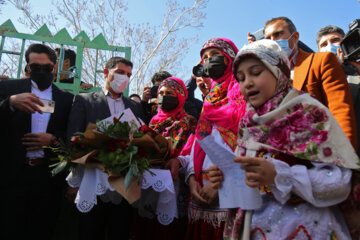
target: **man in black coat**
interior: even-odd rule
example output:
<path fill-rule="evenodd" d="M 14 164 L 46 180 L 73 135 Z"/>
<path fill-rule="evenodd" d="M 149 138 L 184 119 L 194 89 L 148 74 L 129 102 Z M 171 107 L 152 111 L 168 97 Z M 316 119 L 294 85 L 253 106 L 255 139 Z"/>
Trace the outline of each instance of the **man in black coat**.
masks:
<path fill-rule="evenodd" d="M 69 140 L 75 132 L 84 132 L 89 123 L 96 123 L 97 120 L 102 120 L 113 115 L 120 113 L 129 107 L 136 117 L 144 120 L 144 112 L 141 104 L 124 97 L 122 93 L 127 88 L 132 71 L 133 63 L 126 59 L 121 57 L 113 57 L 106 63 L 104 71 L 105 79 L 105 84 L 102 90 L 98 92 L 87 93 L 83 93 L 76 96 L 74 101 L 69 120 L 69 126 L 67 136 Z M 105 203 L 98 197 L 96 205 L 87 213 L 80 213 L 79 222 L 79 238 L 89 240 L 103 239 L 107 234 L 107 239 L 128 239 L 129 232 L 131 221 L 131 207 L 124 198 L 120 204 Z M 69 188 L 68 195 L 76 194 L 76 189 Z"/>
<path fill-rule="evenodd" d="M 73 99 L 73 95 L 58 88 L 52 84 L 53 76 L 53 69 L 56 62 L 56 54 L 51 48 L 42 44 L 31 44 L 25 53 L 27 71 L 31 75 L 28 79 L 4 81 L 0 83 L 0 125 L 1 139 L 0 146 L 2 170 L 0 180 L 2 195 L 0 204 L 1 210 L 0 235 L 2 239 L 51 239 L 61 202 L 62 187 L 65 182 L 63 176 L 52 177 L 49 168 L 51 153 L 48 149 L 42 149 L 46 146 L 57 146 L 60 139 L 65 139 L 68 119 Z M 45 105 L 49 105 L 44 109 Z"/>

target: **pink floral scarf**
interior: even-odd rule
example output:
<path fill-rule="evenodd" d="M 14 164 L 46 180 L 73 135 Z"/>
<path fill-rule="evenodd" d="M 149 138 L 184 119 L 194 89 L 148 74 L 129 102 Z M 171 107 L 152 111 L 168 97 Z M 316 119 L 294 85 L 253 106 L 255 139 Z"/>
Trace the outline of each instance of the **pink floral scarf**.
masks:
<path fill-rule="evenodd" d="M 189 154 L 192 145 L 195 144 L 194 151 L 194 168 L 196 180 L 202 185 L 202 177 L 201 173 L 203 164 L 205 157 L 205 153 L 197 142 L 194 143 L 195 138 L 202 139 L 207 136 L 210 135 L 215 124 L 216 124 L 220 133 L 225 141 L 231 148 L 235 149 L 236 145 L 238 123 L 240 119 L 244 114 L 246 105 L 240 93 L 239 85 L 234 79 L 231 66 L 234 58 L 238 50 L 234 43 L 230 40 L 225 38 L 214 38 L 207 41 L 204 45 L 200 53 L 200 56 L 207 48 L 217 48 L 222 51 L 222 52 L 229 61 L 228 66 L 224 74 L 221 78 L 212 81 L 212 87 L 209 94 L 205 98 L 202 111 L 198 123 L 195 135 L 190 138 L 182 153 L 184 155 Z"/>
<path fill-rule="evenodd" d="M 286 56 L 277 44 L 269 40 L 262 40 L 249 45 L 240 50 L 234 62 L 234 69 L 236 69 L 241 60 L 250 55 L 257 57 L 275 76 L 277 80 L 275 95 L 259 108 L 255 109 L 251 104 L 247 103 L 246 115 L 241 119 L 239 126 L 238 144 L 242 156 L 249 156 L 248 152 L 268 152 L 277 154 L 280 153 L 299 159 L 328 163 L 352 169 L 360 169 L 359 160 L 351 144 L 341 128 L 327 107 L 326 107 L 306 93 L 300 92 L 291 87 L 292 83 L 289 77 L 289 71 L 283 71 L 284 67 L 282 64 L 289 66 Z"/>

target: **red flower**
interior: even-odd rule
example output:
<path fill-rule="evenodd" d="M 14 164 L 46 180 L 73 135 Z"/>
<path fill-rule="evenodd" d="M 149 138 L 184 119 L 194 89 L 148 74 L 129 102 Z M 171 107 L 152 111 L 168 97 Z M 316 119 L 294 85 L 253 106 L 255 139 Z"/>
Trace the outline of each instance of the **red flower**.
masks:
<path fill-rule="evenodd" d="M 108 144 L 108 149 L 111 151 L 116 151 L 118 147 L 117 146 L 116 142 L 114 141 L 109 141 Z"/>
<path fill-rule="evenodd" d="M 124 142 L 121 141 L 116 144 L 121 147 L 121 148 L 125 150 L 127 148 L 127 144 Z"/>
<path fill-rule="evenodd" d="M 138 148 L 138 150 L 137 154 L 141 157 L 146 158 L 147 156 L 147 152 L 142 148 Z"/>
<path fill-rule="evenodd" d="M 78 142 L 80 140 L 80 136 L 73 136 L 71 140 L 71 142 Z"/>
<path fill-rule="evenodd" d="M 115 117 L 114 116 L 113 121 L 114 123 L 118 123 L 119 121 L 119 119 Z"/>
<path fill-rule="evenodd" d="M 358 184 L 354 186 L 353 191 L 353 196 L 356 201 L 360 203 L 360 184 Z"/>
<path fill-rule="evenodd" d="M 325 157 L 328 157 L 332 155 L 332 150 L 328 147 L 327 147 L 323 149 L 323 153 Z"/>
<path fill-rule="evenodd" d="M 157 136 L 158 134 L 158 133 L 148 126 L 146 125 L 142 125 L 139 129 L 139 131 L 143 132 L 145 134 L 149 133 L 153 138 Z"/>

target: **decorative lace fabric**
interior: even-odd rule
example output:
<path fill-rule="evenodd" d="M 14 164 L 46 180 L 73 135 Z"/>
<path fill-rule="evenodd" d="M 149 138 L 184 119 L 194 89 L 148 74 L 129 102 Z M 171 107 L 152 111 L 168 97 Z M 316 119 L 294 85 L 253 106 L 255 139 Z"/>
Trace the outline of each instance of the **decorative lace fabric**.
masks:
<path fill-rule="evenodd" d="M 169 170 L 151 169 L 149 170 L 156 175 L 152 175 L 148 172 L 145 173 L 142 180 L 142 195 L 141 199 L 134 203 L 135 207 L 139 208 L 139 214 L 143 216 L 151 218 L 156 214 L 159 222 L 164 225 L 167 225 L 171 223 L 175 217 L 178 218 L 177 203 L 175 187 Z M 111 202 L 118 205 L 122 200 L 122 196 L 111 187 L 108 182 L 108 175 L 100 170 L 93 167 L 79 165 L 79 166 L 68 175 L 66 179 L 70 187 L 79 187 L 79 190 L 75 199 L 75 203 L 79 211 L 85 213 L 91 210 L 97 202 L 97 196 L 100 196 L 100 199 L 105 202 Z M 156 209 L 155 211 L 151 209 Z"/>
<path fill-rule="evenodd" d="M 283 162 L 267 156 L 265 158 L 274 164 L 277 174 L 275 178 L 275 185 L 269 186 L 273 195 L 263 194 L 263 207 L 253 212 L 251 227 L 251 239 L 263 239 L 263 235 L 268 239 L 295 239 L 331 239 L 330 236 L 335 236 L 339 239 L 351 239 L 342 217 L 335 205 L 345 200 L 350 192 L 350 188 L 351 170 L 338 167 L 334 165 L 319 163 L 313 163 L 314 167 L 307 170 L 305 166 L 295 165 L 291 167 Z M 301 197 L 306 202 L 300 203 L 287 203 L 292 193 Z"/>

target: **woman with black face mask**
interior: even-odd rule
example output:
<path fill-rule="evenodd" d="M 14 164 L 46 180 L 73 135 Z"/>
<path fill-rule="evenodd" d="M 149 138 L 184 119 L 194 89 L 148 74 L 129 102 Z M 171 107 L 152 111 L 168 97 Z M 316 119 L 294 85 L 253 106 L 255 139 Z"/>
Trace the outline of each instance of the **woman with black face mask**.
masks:
<path fill-rule="evenodd" d="M 183 109 L 188 93 L 182 80 L 174 77 L 171 77 L 164 80 L 159 86 L 157 94 L 158 113 L 151 119 L 149 126 L 156 131 L 166 137 L 170 137 L 172 140 L 172 147 L 171 158 L 178 156 L 186 142 L 190 134 L 194 132 L 196 125 L 196 119 L 192 116 L 187 114 Z"/>
<path fill-rule="evenodd" d="M 151 128 L 165 137 L 171 139 L 172 144 L 170 158 L 165 164 L 164 168 L 169 168 L 173 177 L 174 183 L 177 179 L 179 166 L 176 167 L 176 172 L 169 166 L 173 166 L 170 163 L 175 160 L 180 166 L 180 164 L 176 158 L 182 150 L 183 147 L 191 134 L 195 133 L 196 123 L 196 119 L 192 116 L 187 114 L 183 109 L 188 93 L 185 85 L 182 80 L 174 77 L 170 77 L 161 82 L 158 89 L 157 96 L 158 112 L 151 120 L 149 126 Z M 185 191 L 184 202 L 179 202 L 177 207 L 179 219 L 174 218 L 173 222 L 166 226 L 161 225 L 156 219 L 150 219 L 137 217 L 134 223 L 137 230 L 132 231 L 135 239 L 180 239 L 184 239 L 187 225 L 187 219 L 184 212 L 188 191 Z M 182 183 L 185 183 L 182 178 Z"/>
<path fill-rule="evenodd" d="M 219 208 L 217 189 L 213 189 L 209 179 L 208 171 L 214 165 L 195 139 L 202 140 L 208 136 L 212 136 L 218 142 L 230 150 L 235 150 L 237 139 L 237 130 L 240 119 L 244 114 L 246 105 L 241 96 L 239 86 L 234 77 L 231 66 L 238 50 L 234 43 L 230 40 L 225 38 L 214 38 L 208 40 L 203 46 L 200 53 L 205 72 L 211 79 L 211 89 L 204 99 L 203 108 L 199 118 L 196 133 L 190 137 L 182 152 L 178 158 L 181 163 L 187 163 L 186 170 L 186 179 L 189 184 L 191 196 L 191 200 L 188 206 L 188 213 L 190 221 L 187 228 L 186 239 L 204 239 L 215 240 L 222 239 L 225 220 L 227 220 L 228 210 Z"/>

